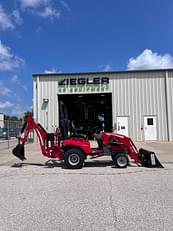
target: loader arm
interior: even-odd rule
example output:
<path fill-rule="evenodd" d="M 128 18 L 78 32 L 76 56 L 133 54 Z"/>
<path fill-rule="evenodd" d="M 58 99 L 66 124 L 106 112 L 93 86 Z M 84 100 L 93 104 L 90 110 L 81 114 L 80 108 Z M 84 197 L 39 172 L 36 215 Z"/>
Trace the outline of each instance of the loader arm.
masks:
<path fill-rule="evenodd" d="M 129 155 L 135 162 L 138 166 L 159 168 L 164 168 L 163 166 L 158 159 L 155 153 L 151 151 L 140 148 L 138 152 L 138 150 L 132 140 L 128 137 L 126 137 L 126 146 L 129 153 Z"/>
<path fill-rule="evenodd" d="M 141 166 L 142 164 L 138 154 L 138 151 L 135 145 L 132 140 L 128 137 L 120 135 L 117 135 L 118 139 L 119 137 L 120 146 L 122 145 L 127 150 L 129 155 L 131 159 L 133 159 L 138 166 Z"/>
<path fill-rule="evenodd" d="M 104 144 L 108 144 L 111 145 L 112 149 L 112 152 L 116 152 L 127 151 L 130 158 L 134 160 L 138 167 L 139 166 L 150 167 L 163 168 L 162 164 L 160 162 L 156 156 L 157 155 L 153 152 L 140 148 L 138 152 L 138 150 L 132 140 L 128 137 L 123 135 L 117 134 L 111 134 L 105 133 L 103 137 L 104 139 Z"/>

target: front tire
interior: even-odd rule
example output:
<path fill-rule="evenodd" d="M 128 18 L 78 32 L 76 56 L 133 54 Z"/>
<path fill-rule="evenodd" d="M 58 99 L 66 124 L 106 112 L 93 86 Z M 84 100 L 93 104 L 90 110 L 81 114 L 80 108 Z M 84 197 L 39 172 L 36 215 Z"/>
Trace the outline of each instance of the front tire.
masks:
<path fill-rule="evenodd" d="M 67 150 L 67 151 L 64 156 L 64 163 L 67 168 L 72 169 L 79 169 L 83 167 L 84 159 L 85 159 L 84 156 L 83 152 L 81 150 L 77 149 L 71 149 Z"/>
<path fill-rule="evenodd" d="M 126 168 L 127 167 L 129 162 L 128 157 L 126 154 L 118 153 L 120 154 L 117 154 L 113 156 L 112 155 L 113 163 L 119 168 Z"/>

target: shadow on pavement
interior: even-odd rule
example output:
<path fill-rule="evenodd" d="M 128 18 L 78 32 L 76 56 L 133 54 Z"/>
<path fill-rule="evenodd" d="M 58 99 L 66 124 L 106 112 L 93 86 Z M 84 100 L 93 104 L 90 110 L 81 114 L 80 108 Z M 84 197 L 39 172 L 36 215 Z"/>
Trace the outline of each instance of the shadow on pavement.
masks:
<path fill-rule="evenodd" d="M 46 160 L 45 167 L 50 168 L 59 167 L 63 167 L 63 165 L 62 161 L 57 160 L 53 159 L 51 159 L 47 161 Z"/>
<path fill-rule="evenodd" d="M 41 163 L 25 162 L 21 162 L 12 164 L 11 167 L 16 168 L 20 168 L 24 166 L 41 166 L 45 168 L 54 168 L 58 167 L 63 169 L 67 169 L 69 168 L 65 167 L 63 161 L 60 161 L 55 159 L 51 159 L 47 161 L 43 164 Z M 101 167 L 104 168 L 104 167 L 119 168 L 115 166 L 111 160 L 93 160 L 91 161 L 85 161 L 84 166 L 82 167 L 87 168 Z M 130 162 L 127 168 L 139 168 L 134 162 Z M 163 164 L 166 163 L 172 164 L 172 162 L 162 162 Z M 139 167 L 142 168 L 144 167 Z M 70 168 L 69 170 L 71 170 Z"/>
<path fill-rule="evenodd" d="M 49 160 L 45 162 L 45 164 L 38 163 L 28 162 L 24 162 L 16 163 L 10 166 L 16 168 L 20 168 L 24 166 L 41 166 L 47 168 L 62 167 L 62 163 L 60 161 L 54 160 Z"/>
<path fill-rule="evenodd" d="M 107 161 L 103 160 L 105 161 L 101 160 L 93 160 L 95 161 L 91 160 L 93 161 L 86 161 L 84 165 L 84 167 L 101 167 L 112 166 L 113 164 L 113 162 L 109 160 L 110 161 Z"/>
<path fill-rule="evenodd" d="M 16 168 L 20 168 L 24 166 L 41 166 L 45 168 L 51 168 L 60 167 L 64 169 L 69 169 L 64 166 L 63 161 L 62 161 L 51 159 L 47 161 L 46 160 L 45 164 L 29 162 L 21 162 L 12 164 L 11 167 Z M 84 167 L 88 168 L 93 167 L 91 168 L 96 167 L 105 167 L 109 166 L 112 167 L 116 167 L 114 166 L 113 166 L 113 162 L 111 161 L 105 161 L 101 160 L 97 161 L 96 160 L 94 161 L 87 161 L 84 163 Z"/>
<path fill-rule="evenodd" d="M 30 162 L 26 163 L 27 162 L 23 163 L 16 163 L 12 165 L 11 166 L 11 167 L 18 168 L 25 166 L 31 166 L 29 165 L 36 166 L 44 166 L 44 164 L 36 163 L 28 163 Z"/>

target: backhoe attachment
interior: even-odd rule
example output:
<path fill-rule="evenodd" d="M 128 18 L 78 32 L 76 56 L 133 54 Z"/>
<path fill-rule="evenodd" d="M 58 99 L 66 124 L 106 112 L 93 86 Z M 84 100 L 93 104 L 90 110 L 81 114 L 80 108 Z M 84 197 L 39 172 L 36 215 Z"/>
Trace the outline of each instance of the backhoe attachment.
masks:
<path fill-rule="evenodd" d="M 13 155 L 14 155 L 18 158 L 23 161 L 26 159 L 25 157 L 24 144 L 19 144 L 21 143 L 17 144 L 17 145 L 12 151 Z"/>
<path fill-rule="evenodd" d="M 18 143 L 16 147 L 12 150 L 13 155 L 14 155 L 22 161 L 26 159 L 25 157 L 24 146 L 28 138 L 30 130 L 34 130 L 38 138 L 42 154 L 47 157 L 50 158 L 58 158 L 61 160 L 63 159 L 63 155 L 61 151 L 60 142 L 54 133 L 47 133 L 45 129 L 38 123 L 35 122 L 31 115 L 27 115 L 29 116 L 25 117 L 25 122 L 22 127 L 20 136 L 18 138 Z M 55 139 L 56 137 L 56 141 Z"/>

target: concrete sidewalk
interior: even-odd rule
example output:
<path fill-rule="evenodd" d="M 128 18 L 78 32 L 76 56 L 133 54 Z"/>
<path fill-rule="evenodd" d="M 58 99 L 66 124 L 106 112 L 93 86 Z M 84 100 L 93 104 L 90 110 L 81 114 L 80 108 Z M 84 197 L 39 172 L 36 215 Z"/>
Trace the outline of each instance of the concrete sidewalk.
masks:
<path fill-rule="evenodd" d="M 135 145 L 139 148 L 137 149 L 142 148 L 155 152 L 155 153 L 160 161 L 160 162 L 165 163 L 173 163 L 173 142 L 136 142 Z M 25 155 L 27 159 L 22 163 L 28 163 L 44 165 L 49 159 L 48 158 L 43 156 L 41 152 L 40 147 L 38 143 L 31 143 L 25 145 Z M 0 165 L 12 165 L 16 163 L 20 163 L 21 161 L 14 156 L 12 154 L 12 149 L 2 149 L 4 150 L 0 150 Z M 97 159 L 99 160 L 111 160 L 109 156 L 104 156 L 99 158 Z M 92 142 L 92 146 L 95 146 L 94 142 L 93 144 Z"/>

